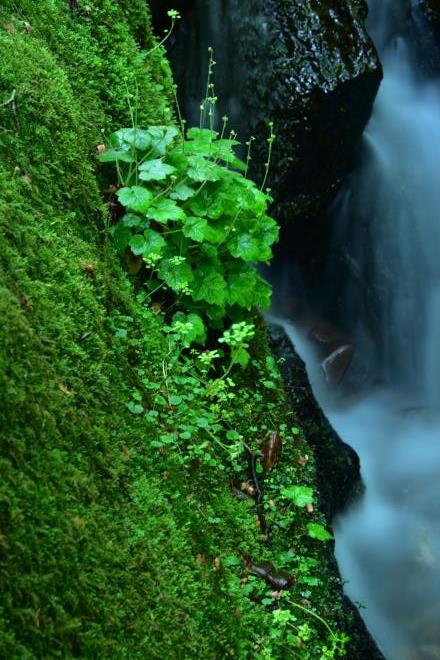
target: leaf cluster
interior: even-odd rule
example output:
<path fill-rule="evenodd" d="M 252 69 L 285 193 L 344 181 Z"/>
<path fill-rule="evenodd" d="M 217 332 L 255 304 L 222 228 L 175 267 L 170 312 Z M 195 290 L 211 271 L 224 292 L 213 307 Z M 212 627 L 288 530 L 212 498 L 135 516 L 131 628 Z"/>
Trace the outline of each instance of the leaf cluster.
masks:
<path fill-rule="evenodd" d="M 254 267 L 260 262 L 268 262 L 272 255 L 271 247 L 278 238 L 278 225 L 267 213 L 271 198 L 246 177 L 246 164 L 235 155 L 234 149 L 239 143 L 231 137 L 227 139 L 210 129 L 193 127 L 184 134 L 173 126 L 152 126 L 147 129 L 133 128 L 120 129 L 111 136 L 111 147 L 100 155 L 101 162 L 114 163 L 118 171 L 119 187 L 116 195 L 127 212 L 111 230 L 119 253 L 129 252 L 144 262 L 148 291 L 172 291 L 184 312 L 197 314 L 208 320 L 209 325 L 218 327 L 225 315 L 238 320 L 241 316 L 240 309 L 249 310 L 255 306 L 269 308 L 271 288 Z"/>

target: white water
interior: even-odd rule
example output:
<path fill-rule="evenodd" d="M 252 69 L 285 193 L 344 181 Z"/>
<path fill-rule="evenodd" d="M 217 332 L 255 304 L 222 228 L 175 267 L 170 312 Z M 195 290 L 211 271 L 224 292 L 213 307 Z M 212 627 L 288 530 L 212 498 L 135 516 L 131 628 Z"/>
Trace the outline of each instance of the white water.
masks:
<path fill-rule="evenodd" d="M 347 580 L 346 591 L 353 601 L 363 603 L 361 614 L 387 660 L 440 660 L 440 81 L 424 78 L 419 72 L 411 30 L 415 23 L 408 19 L 409 3 L 404 0 L 370 0 L 370 29 L 380 50 L 385 75 L 365 137 L 363 162 L 340 197 L 335 235 L 338 241 L 344 240 L 344 230 L 361 215 L 368 224 L 368 231 L 360 232 L 357 241 L 372 241 L 368 246 L 359 246 L 358 254 L 368 247 L 370 283 L 376 294 L 380 332 L 375 335 L 360 312 L 357 324 L 359 337 L 370 336 L 368 346 L 375 342 L 381 346 L 378 352 L 382 378 L 386 385 L 350 407 L 333 410 L 323 387 L 322 377 L 306 340 L 291 325 L 287 328 L 307 364 L 316 395 L 339 436 L 359 453 L 366 490 L 364 497 L 335 522 L 336 554 L 342 576 Z M 350 297 L 345 294 L 345 312 L 350 315 Z M 331 278 L 331 265 L 325 277 Z"/>

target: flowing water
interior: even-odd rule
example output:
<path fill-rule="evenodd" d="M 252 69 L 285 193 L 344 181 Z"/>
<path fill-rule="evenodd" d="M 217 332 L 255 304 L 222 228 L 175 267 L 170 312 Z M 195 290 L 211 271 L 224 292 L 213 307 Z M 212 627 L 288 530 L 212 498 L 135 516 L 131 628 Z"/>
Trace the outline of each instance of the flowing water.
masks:
<path fill-rule="evenodd" d="M 285 325 L 307 363 L 315 392 L 336 431 L 360 456 L 366 490 L 364 496 L 335 521 L 336 555 L 349 597 L 362 604 L 361 614 L 387 660 L 440 660 L 440 82 L 428 60 L 434 51 L 434 43 L 419 31 L 426 28 L 415 4 L 404 0 L 370 0 L 369 28 L 379 50 L 384 67 L 384 78 L 365 137 L 360 165 L 333 206 L 334 241 L 351 255 L 355 284 L 349 278 L 338 288 L 339 303 L 345 315 L 352 316 L 353 338 L 364 361 L 377 373 L 376 384 L 354 402 L 336 408 L 325 390 L 315 355 L 297 327 Z M 331 300 L 336 294 L 330 282 L 337 280 L 337 266 L 330 258 L 322 283 L 323 297 Z"/>

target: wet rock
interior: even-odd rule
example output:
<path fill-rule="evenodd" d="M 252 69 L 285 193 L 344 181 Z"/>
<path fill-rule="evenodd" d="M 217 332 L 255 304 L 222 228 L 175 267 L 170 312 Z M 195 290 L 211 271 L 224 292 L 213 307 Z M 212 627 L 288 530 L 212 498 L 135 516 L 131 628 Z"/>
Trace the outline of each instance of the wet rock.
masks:
<path fill-rule="evenodd" d="M 272 324 L 270 328 L 271 345 L 274 355 L 285 358 L 280 368 L 284 379 L 286 391 L 296 412 L 300 415 L 301 425 L 305 432 L 309 443 L 313 447 L 317 464 L 320 506 L 326 515 L 330 524 L 335 515 L 343 510 L 347 504 L 361 493 L 363 488 L 360 473 L 359 459 L 355 451 L 341 440 L 331 426 L 315 400 L 306 371 L 304 363 L 298 355 L 283 328 Z M 350 660 L 384 660 L 383 656 L 370 636 L 357 609 L 346 596 L 343 596 L 344 606 L 344 627 L 350 636 Z M 339 575 L 337 565 L 329 547 L 329 562 L 335 575 Z"/>
<path fill-rule="evenodd" d="M 329 322 L 323 321 L 313 326 L 309 333 L 310 338 L 318 348 L 323 358 L 321 362 L 321 367 L 325 380 L 329 386 L 334 387 L 340 385 L 344 378 L 353 360 L 355 352 L 355 346 L 336 326 Z"/>
<path fill-rule="evenodd" d="M 314 448 L 318 464 L 320 495 L 320 505 L 329 520 L 345 508 L 347 504 L 362 492 L 363 486 L 361 481 L 359 459 L 355 451 L 340 439 L 317 404 L 312 391 L 304 363 L 296 352 L 283 328 L 273 325 L 270 328 L 271 346 L 276 356 L 283 357 L 284 361 L 280 368 L 284 379 L 286 390 L 295 410 L 300 413 L 302 425 L 307 434 L 307 439 L 310 445 Z"/>
<path fill-rule="evenodd" d="M 420 6 L 426 15 L 431 21 L 440 22 L 440 0 L 420 0 Z"/>
<path fill-rule="evenodd" d="M 273 119 L 278 137 L 274 147 L 269 183 L 276 194 L 280 215 L 312 217 L 328 205 L 351 166 L 359 139 L 369 118 L 382 73 L 376 51 L 365 29 L 366 3 L 361 0 L 193 0 L 182 7 L 183 17 L 175 38 L 169 42 L 169 51 L 184 113 L 191 123 L 198 123 L 200 100 L 204 95 L 207 67 L 207 48 L 213 45 L 217 64 L 215 68 L 216 91 L 219 98 L 218 117 L 228 114 L 232 126 L 245 141 L 252 132 L 257 136 L 254 176 L 261 179 L 267 156 L 267 119 Z M 160 12 L 175 2 L 153 2 Z"/>
<path fill-rule="evenodd" d="M 321 367 L 327 384 L 333 387 L 339 385 L 342 381 L 352 361 L 354 354 L 354 344 L 347 344 L 341 346 L 336 349 L 327 357 L 321 362 Z"/>
<path fill-rule="evenodd" d="M 344 335 L 341 332 L 334 324 L 326 321 L 320 321 L 312 327 L 309 333 L 310 338 L 317 344 L 325 348 L 327 354 L 338 347 L 345 339 Z"/>

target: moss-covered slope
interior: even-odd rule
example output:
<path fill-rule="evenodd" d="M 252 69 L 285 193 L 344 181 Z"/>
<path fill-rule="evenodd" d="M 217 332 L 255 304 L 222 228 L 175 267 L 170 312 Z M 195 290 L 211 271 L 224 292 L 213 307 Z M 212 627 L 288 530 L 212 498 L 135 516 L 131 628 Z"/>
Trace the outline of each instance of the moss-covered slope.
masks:
<path fill-rule="evenodd" d="M 160 49 L 146 58 L 152 40 L 148 12 L 143 1 L 65 0 L 4 1 L 0 11 L 0 310 L 0 658 L 45 658 L 284 658 L 288 641 L 288 619 L 295 629 L 307 623 L 301 658 L 318 658 L 329 636 L 326 627 L 306 611 L 283 604 L 281 614 L 271 587 L 245 570 L 242 559 L 269 560 L 298 574 L 288 597 L 317 612 L 333 626 L 344 627 L 338 578 L 328 570 L 328 557 L 318 542 L 304 535 L 305 523 L 320 514 L 291 511 L 277 501 L 281 488 L 294 482 L 314 486 L 314 465 L 296 417 L 289 411 L 278 385 L 264 377 L 261 366 L 248 372 L 230 411 L 231 426 L 250 442 L 260 443 L 271 429 L 295 424 L 296 441 L 286 446 L 276 472 L 264 481 L 266 516 L 274 530 L 271 545 L 264 543 L 252 499 L 232 490 L 222 462 L 185 465 L 181 452 L 154 449 L 151 443 L 157 432 L 143 416 L 131 413 L 127 405 L 135 387 L 149 405 L 149 383 L 161 380 L 165 350 L 161 315 L 139 305 L 106 235 L 107 213 L 95 173 L 95 150 L 113 128 L 128 124 L 127 91 L 139 90 L 140 124 L 168 122 L 169 69 Z M 253 350 L 256 365 L 270 363 L 263 327 Z M 245 458 L 237 481 L 250 478 Z"/>
<path fill-rule="evenodd" d="M 8 658 L 89 657 L 209 657 L 239 636 L 234 604 L 212 566 L 197 562 L 197 553 L 208 552 L 214 539 L 203 532 L 185 475 L 167 458 L 168 481 L 163 479 L 164 464 L 144 453 L 145 425 L 127 410 L 136 352 L 117 340 L 115 330 L 122 316 L 134 318 L 132 336 L 147 337 L 141 356 L 152 370 L 160 360 L 162 338 L 154 315 L 135 310 L 130 287 L 103 235 L 105 215 L 94 173 L 94 152 L 103 132 L 127 122 L 126 83 L 132 87 L 135 79 L 141 91 L 143 122 L 162 122 L 166 111 L 166 65 L 160 56 L 146 61 L 137 45 L 151 43 L 147 11 L 142 3 L 104 2 L 72 3 L 42 2 L 3 3 L 0 15 L 0 101 L 15 100 L 0 107 L 0 311 L 0 410 L 0 657 Z M 246 524 L 241 525 L 241 508 L 213 483 L 207 502 L 221 499 L 227 522 L 223 547 L 235 545 L 235 524 L 246 538 Z"/>

